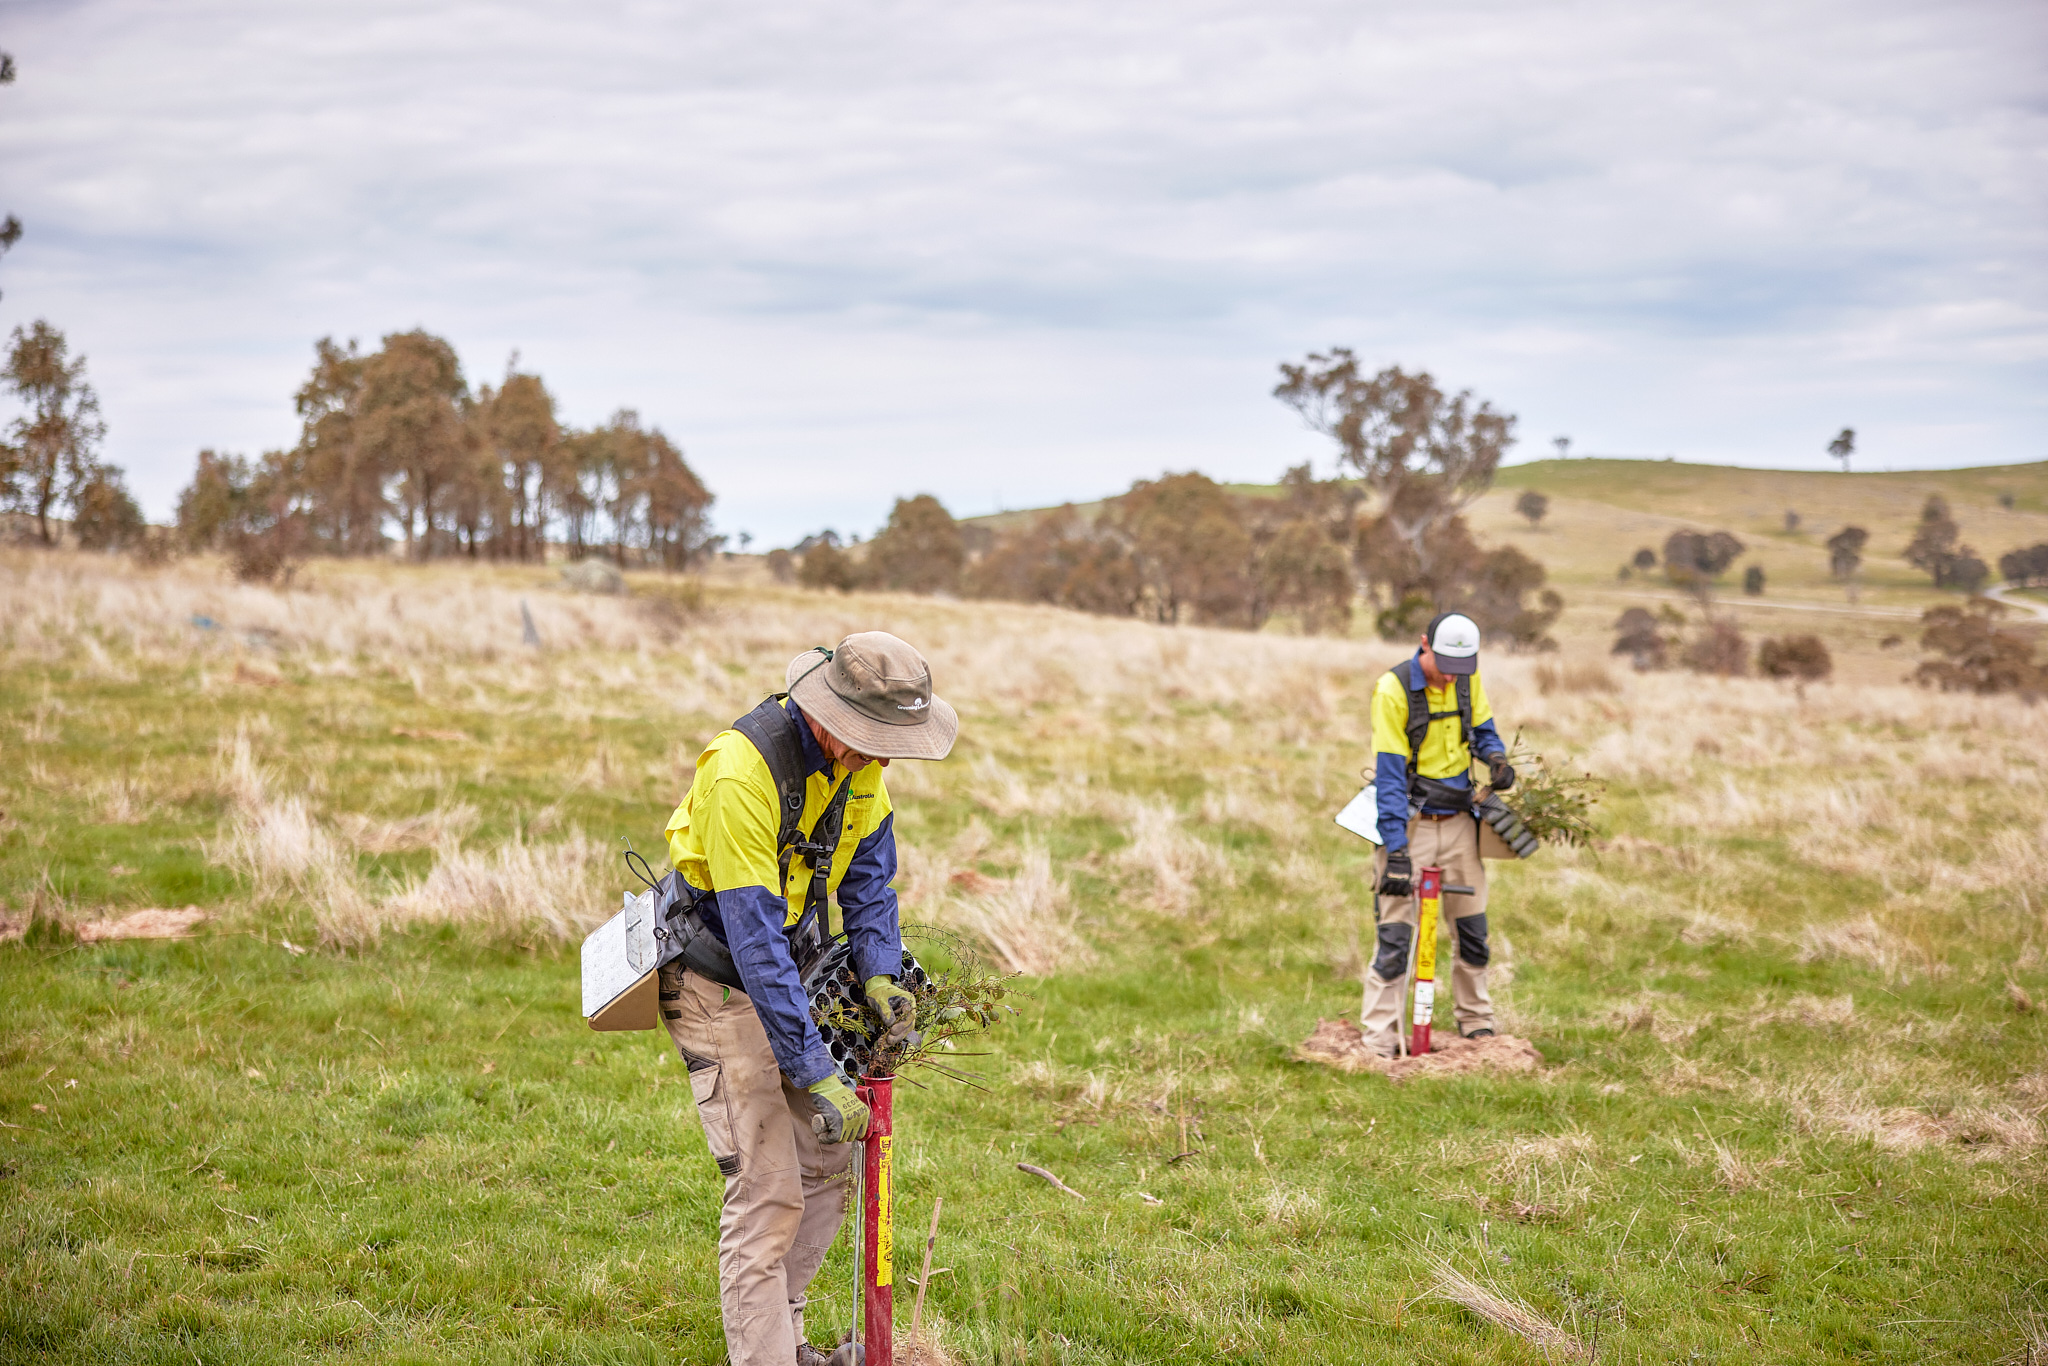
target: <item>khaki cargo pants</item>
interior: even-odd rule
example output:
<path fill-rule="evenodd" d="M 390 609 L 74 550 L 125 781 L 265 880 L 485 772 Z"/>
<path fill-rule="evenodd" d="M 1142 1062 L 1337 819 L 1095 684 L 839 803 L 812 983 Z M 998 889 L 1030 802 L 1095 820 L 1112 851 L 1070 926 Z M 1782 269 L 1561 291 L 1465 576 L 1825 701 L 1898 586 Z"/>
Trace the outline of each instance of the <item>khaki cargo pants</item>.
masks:
<path fill-rule="evenodd" d="M 720 1305 L 729 1358 L 733 1366 L 791 1366 L 804 1333 L 805 1295 L 844 1219 L 848 1201 L 847 1179 L 855 1144 L 823 1145 L 810 1128 L 810 1096 L 783 1079 L 751 999 L 671 964 L 661 970 L 659 991 L 665 1026 L 684 1060 L 709 1149 L 725 1177 L 719 1236 Z"/>
<path fill-rule="evenodd" d="M 1410 820 L 1408 852 L 1417 875 L 1424 866 L 1442 866 L 1445 884 L 1473 887 L 1476 896 L 1445 896 L 1440 903 L 1440 926 L 1452 931 L 1451 974 L 1456 1024 L 1461 1035 L 1496 1027 L 1487 984 L 1486 869 L 1479 852 L 1479 826 L 1473 815 L 1457 815 L 1441 820 L 1417 817 Z M 1418 899 L 1382 897 L 1378 900 L 1376 954 L 1367 972 L 1360 1026 L 1369 1047 L 1389 1057 L 1397 1051 L 1403 995 L 1419 913 Z M 1384 872 L 1387 854 L 1383 847 L 1375 860 L 1374 887 Z M 1441 984 L 1446 955 L 1439 947 L 1436 979 Z"/>

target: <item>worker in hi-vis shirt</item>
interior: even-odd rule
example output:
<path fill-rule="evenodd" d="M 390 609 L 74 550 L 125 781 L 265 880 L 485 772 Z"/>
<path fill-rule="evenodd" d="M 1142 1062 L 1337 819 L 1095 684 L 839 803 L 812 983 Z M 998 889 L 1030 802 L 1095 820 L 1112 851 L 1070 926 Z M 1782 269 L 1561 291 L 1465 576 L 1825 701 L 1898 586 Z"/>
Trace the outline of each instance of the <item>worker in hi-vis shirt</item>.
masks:
<path fill-rule="evenodd" d="M 803 1336 L 806 1292 L 844 1220 L 852 1144 L 865 1134 L 869 1114 L 830 1056 L 812 1019 L 789 937 L 809 910 L 827 918 L 826 935 L 845 934 L 868 1000 L 898 1040 L 911 1032 L 916 1001 L 897 981 L 903 957 L 893 879 L 897 866 L 891 807 L 882 772 L 892 759 L 941 759 L 958 732 L 954 710 L 933 694 L 929 666 L 914 648 L 886 632 L 849 635 L 836 649 L 807 651 L 788 666 L 786 698 L 763 705 L 737 725 L 767 726 L 804 775 L 800 826 L 809 855 L 791 857 L 783 873 L 777 781 L 753 733 L 722 731 L 700 756 L 688 795 L 666 825 L 671 860 L 694 897 L 690 914 L 709 935 L 702 952 L 665 965 L 658 980 L 663 1021 L 685 1063 L 704 1134 L 725 1180 L 718 1248 L 721 1313 L 732 1366 L 820 1366 L 827 1358 Z M 816 891 L 836 893 L 837 906 L 815 905 Z"/>
<path fill-rule="evenodd" d="M 1432 620 L 1415 655 L 1381 677 L 1375 689 L 1372 710 L 1377 826 L 1383 845 L 1376 857 L 1376 952 L 1368 974 L 1361 1028 L 1369 1047 L 1388 1057 L 1398 1052 L 1401 1004 L 1419 914 L 1412 884 L 1417 867 L 1441 866 L 1446 885 L 1472 887 L 1472 896 L 1445 896 L 1442 910 L 1454 929 L 1456 945 L 1452 982 L 1457 1027 L 1465 1038 L 1492 1036 L 1496 1026 L 1487 987 L 1487 887 L 1475 813 L 1473 769 L 1485 764 L 1491 788 L 1505 792 L 1515 781 L 1478 672 L 1480 635 L 1477 625 L 1462 613 L 1444 613 Z"/>

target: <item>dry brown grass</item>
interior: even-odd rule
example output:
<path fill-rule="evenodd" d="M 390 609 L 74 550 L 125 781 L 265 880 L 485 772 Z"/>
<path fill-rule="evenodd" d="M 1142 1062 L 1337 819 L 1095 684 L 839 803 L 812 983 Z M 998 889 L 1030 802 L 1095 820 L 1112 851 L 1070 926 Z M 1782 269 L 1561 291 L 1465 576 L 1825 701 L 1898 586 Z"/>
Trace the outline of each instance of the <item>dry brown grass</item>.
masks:
<path fill-rule="evenodd" d="M 1021 852 L 1017 874 L 1005 880 L 981 879 L 975 888 L 955 897 L 938 909 L 941 923 L 950 924 L 984 944 L 1006 970 L 1040 976 L 1088 962 L 1093 955 L 1077 930 L 1075 906 L 1065 882 L 1053 875 L 1049 854 L 1040 846 L 1028 846 Z"/>
<path fill-rule="evenodd" d="M 1538 692 L 1544 696 L 1560 693 L 1592 694 L 1612 694 L 1620 691 L 1620 686 L 1614 674 L 1606 663 L 1587 661 L 1566 664 L 1545 662 L 1534 667 L 1533 676 Z"/>
<path fill-rule="evenodd" d="M 1458 1305 L 1480 1319 L 1540 1348 L 1547 1356 L 1554 1351 L 1567 1360 L 1581 1359 L 1585 1354 L 1584 1345 L 1574 1335 L 1525 1304 L 1495 1290 L 1465 1274 L 1440 1255 L 1420 1249 L 1417 1255 L 1433 1276 L 1429 1295 Z"/>
<path fill-rule="evenodd" d="M 1119 863 L 1150 880 L 1154 906 L 1164 911 L 1177 913 L 1189 909 L 1195 902 L 1199 882 L 1207 878 L 1227 884 L 1232 878 L 1230 864 L 1221 850 L 1185 830 L 1179 812 L 1166 798 L 1130 801 L 1122 812 L 1130 841 L 1118 854 Z"/>
<path fill-rule="evenodd" d="M 379 934 L 416 925 L 456 924 L 499 940 L 575 943 L 619 910 L 604 899 L 612 873 L 610 850 L 577 831 L 565 840 L 532 845 L 517 837 L 486 850 L 469 850 L 450 838 L 436 852 L 435 863 L 427 876 L 377 904 L 358 907 L 351 916 L 338 912 L 321 923 L 324 937 L 348 945 L 374 940 Z"/>

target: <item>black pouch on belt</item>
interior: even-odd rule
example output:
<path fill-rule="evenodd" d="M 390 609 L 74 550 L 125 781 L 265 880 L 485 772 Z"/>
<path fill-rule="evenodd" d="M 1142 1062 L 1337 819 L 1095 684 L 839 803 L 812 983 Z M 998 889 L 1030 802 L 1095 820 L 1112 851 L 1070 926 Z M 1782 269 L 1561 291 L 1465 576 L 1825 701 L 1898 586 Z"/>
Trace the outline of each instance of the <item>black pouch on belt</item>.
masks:
<path fill-rule="evenodd" d="M 729 950 L 704 923 L 696 905 L 706 894 L 691 886 L 673 871 L 663 877 L 657 885 L 658 920 L 666 931 L 659 960 L 661 964 L 679 960 L 693 974 L 731 989 L 745 990 Z"/>
<path fill-rule="evenodd" d="M 1460 787 L 1444 781 L 1416 775 L 1411 781 L 1411 798 L 1421 810 L 1463 812 L 1471 809 L 1472 795 L 1470 787 Z"/>

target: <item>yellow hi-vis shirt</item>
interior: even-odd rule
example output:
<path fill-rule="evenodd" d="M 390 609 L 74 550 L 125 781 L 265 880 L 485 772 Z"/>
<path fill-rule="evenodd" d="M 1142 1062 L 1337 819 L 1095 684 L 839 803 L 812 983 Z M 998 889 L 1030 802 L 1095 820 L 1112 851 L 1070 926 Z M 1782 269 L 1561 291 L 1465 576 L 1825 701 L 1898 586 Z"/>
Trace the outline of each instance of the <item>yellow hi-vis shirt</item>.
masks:
<path fill-rule="evenodd" d="M 1375 689 L 1372 706 L 1373 747 L 1376 755 L 1397 755 L 1404 769 L 1410 753 L 1407 735 L 1408 693 L 1402 676 L 1412 665 L 1412 660 L 1381 676 Z M 1446 778 L 1464 774 L 1471 765 L 1473 757 L 1463 739 L 1456 714 L 1430 723 L 1417 758 L 1417 773 L 1426 778 Z M 1494 717 L 1478 673 L 1471 675 L 1472 724 L 1475 732 Z M 1443 689 L 1427 688 L 1425 693 L 1430 713 L 1457 711 L 1456 681 L 1453 677 Z"/>
<path fill-rule="evenodd" d="M 724 893 L 759 887 L 788 900 L 785 925 L 794 925 L 807 907 L 812 868 L 800 855 L 791 857 L 787 886 L 778 886 L 778 800 L 773 777 L 764 758 L 743 733 L 726 729 L 701 753 L 689 792 L 669 819 L 665 830 L 672 862 L 684 879 L 697 889 Z M 881 827 L 892 810 L 880 764 L 871 764 L 854 774 L 845 812 L 843 832 L 828 875 L 828 890 L 836 893 L 860 844 Z M 807 777 L 800 830 L 812 829 L 845 772 L 834 763 Z M 824 908 L 830 934 L 843 932 L 838 906 Z"/>

